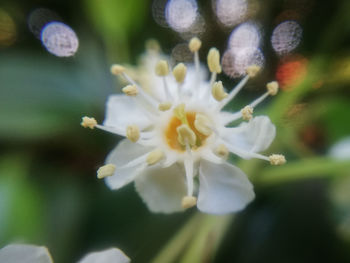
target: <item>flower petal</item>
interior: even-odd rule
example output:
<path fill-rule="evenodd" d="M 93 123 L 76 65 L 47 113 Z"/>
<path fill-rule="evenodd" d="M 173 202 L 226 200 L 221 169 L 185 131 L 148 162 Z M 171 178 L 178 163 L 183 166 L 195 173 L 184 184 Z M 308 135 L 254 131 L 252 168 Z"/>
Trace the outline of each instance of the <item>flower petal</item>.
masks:
<path fill-rule="evenodd" d="M 142 109 L 141 109 L 135 101 L 135 99 L 127 96 L 118 94 L 119 95 L 113 95 L 109 96 L 106 106 L 106 116 L 103 125 L 109 127 L 114 127 L 125 130 L 128 125 L 137 125 L 141 130 L 149 126 L 151 123 L 149 119 Z"/>
<path fill-rule="evenodd" d="M 88 254 L 82 259 L 77 263 L 128 263 L 131 261 L 120 249 L 116 248 L 111 248 L 106 250 L 98 252 L 93 252 Z"/>
<path fill-rule="evenodd" d="M 239 211 L 244 208 L 247 204 L 253 200 L 255 196 L 252 185 L 244 173 L 238 168 L 226 162 L 222 164 L 216 164 L 202 160 L 200 164 L 199 175 L 199 193 L 197 207 L 203 212 L 214 214 L 222 214 Z"/>
<path fill-rule="evenodd" d="M 135 165 L 124 168 L 122 167 L 124 166 L 132 161 L 145 154 L 153 149 L 153 147 L 146 147 L 141 145 L 137 143 L 133 143 L 126 139 L 123 139 L 117 146 L 106 158 L 106 164 L 113 164 L 117 167 L 113 176 L 106 177 L 105 181 L 108 186 L 112 189 L 118 189 L 129 183 L 133 181 L 143 167 L 144 163 L 135 164 Z"/>
<path fill-rule="evenodd" d="M 170 213 L 184 210 L 182 209 L 181 202 L 182 198 L 186 195 L 186 187 L 183 169 L 177 164 L 164 168 L 158 165 L 147 168 L 136 178 L 135 183 L 136 189 L 145 203 L 152 212 Z"/>
<path fill-rule="evenodd" d="M 231 147 L 248 152 L 252 152 L 255 153 L 263 151 L 269 147 L 273 140 L 275 136 L 276 132 L 275 126 L 271 122 L 269 118 L 265 116 L 254 117 L 250 122 L 243 122 L 239 127 L 235 128 L 226 128 L 224 132 L 223 139 L 229 143 Z M 239 155 L 243 158 L 250 158 L 247 156 L 237 153 Z"/>
<path fill-rule="evenodd" d="M 0 250 L 0 262 L 13 263 L 53 263 L 51 256 L 49 252 L 46 247 L 40 246 L 20 244 L 11 244 L 6 246 Z"/>

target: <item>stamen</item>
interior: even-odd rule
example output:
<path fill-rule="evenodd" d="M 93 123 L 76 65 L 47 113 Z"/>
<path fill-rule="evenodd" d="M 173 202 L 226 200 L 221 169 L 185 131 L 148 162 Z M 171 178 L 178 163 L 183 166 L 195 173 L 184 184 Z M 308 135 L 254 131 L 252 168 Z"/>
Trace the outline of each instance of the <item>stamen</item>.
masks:
<path fill-rule="evenodd" d="M 228 95 L 225 91 L 221 81 L 220 81 L 213 83 L 212 92 L 212 96 L 218 101 L 220 101 L 227 97 Z"/>
<path fill-rule="evenodd" d="M 193 161 L 192 156 L 187 156 L 189 157 L 185 159 L 184 164 L 186 176 L 187 186 L 187 196 L 193 196 Z"/>
<path fill-rule="evenodd" d="M 119 75 L 125 72 L 125 67 L 122 66 L 118 64 L 113 64 L 115 65 L 112 65 L 110 70 L 113 75 Z"/>
<path fill-rule="evenodd" d="M 148 165 L 152 165 L 157 163 L 164 158 L 164 154 L 162 150 L 158 149 L 156 149 L 154 150 L 147 155 L 147 157 L 146 162 L 147 160 Z"/>
<path fill-rule="evenodd" d="M 126 132 L 126 136 L 129 140 L 133 142 L 137 142 L 140 137 L 140 132 L 138 126 L 134 125 L 129 125 L 128 127 L 127 125 Z"/>
<path fill-rule="evenodd" d="M 252 65 L 248 67 L 247 67 L 246 71 L 247 75 L 251 78 L 255 77 L 259 72 L 261 69 L 261 67 L 256 65 Z"/>
<path fill-rule="evenodd" d="M 222 159 L 227 160 L 227 159 L 229 155 L 229 151 L 227 147 L 223 144 L 221 144 L 215 149 L 215 153 L 222 158 Z"/>
<path fill-rule="evenodd" d="M 196 72 L 196 81 L 198 84 L 199 80 L 199 71 L 200 69 L 199 56 L 198 52 L 200 48 L 202 43 L 201 42 L 197 37 L 195 37 L 191 39 L 189 43 L 189 48 L 192 53 L 194 53 L 194 60 Z"/>
<path fill-rule="evenodd" d="M 156 65 L 155 69 L 155 73 L 159 76 L 167 76 L 169 73 L 169 67 L 167 61 L 164 60 L 160 60 Z"/>
<path fill-rule="evenodd" d="M 170 102 L 162 102 L 164 103 L 160 103 L 158 107 L 159 110 L 161 111 L 165 111 L 169 110 L 172 106 L 172 103 Z"/>
<path fill-rule="evenodd" d="M 277 81 L 273 81 L 266 84 L 268 85 L 266 85 L 269 95 L 274 96 L 278 93 L 279 85 Z"/>
<path fill-rule="evenodd" d="M 233 99 L 244 86 L 250 78 L 249 75 L 246 75 L 231 91 L 228 95 L 219 105 L 219 110 L 220 110 Z"/>
<path fill-rule="evenodd" d="M 178 83 L 183 83 L 186 76 L 187 69 L 185 65 L 182 63 L 180 63 L 176 65 L 173 70 L 173 74 L 175 78 Z"/>
<path fill-rule="evenodd" d="M 152 97 L 149 94 L 145 93 L 141 87 L 125 72 L 125 68 L 123 66 L 115 64 L 111 68 L 111 72 L 116 75 L 121 75 L 132 85 L 136 87 L 142 98 L 150 104 L 153 108 L 157 108 L 158 102 Z"/>
<path fill-rule="evenodd" d="M 136 96 L 138 94 L 138 90 L 136 86 L 134 85 L 129 85 L 125 86 L 122 90 L 122 92 L 129 96 Z"/>
<path fill-rule="evenodd" d="M 212 134 L 212 129 L 210 128 L 211 124 L 211 122 L 206 115 L 199 113 L 197 113 L 195 118 L 194 125 L 197 130 L 204 135 L 208 136 Z"/>
<path fill-rule="evenodd" d="M 202 42 L 197 37 L 193 37 L 190 41 L 189 44 L 189 48 L 192 53 L 198 52 L 199 48 L 200 49 Z"/>
<path fill-rule="evenodd" d="M 247 120 L 248 121 L 252 119 L 253 109 L 253 107 L 249 105 L 245 106 L 241 111 L 243 120 Z"/>
<path fill-rule="evenodd" d="M 218 50 L 219 49 L 213 48 L 212 47 L 209 51 L 207 58 L 207 61 L 210 72 L 214 73 L 221 73 L 222 69 L 220 63 L 220 54 Z"/>
<path fill-rule="evenodd" d="M 197 203 L 197 198 L 193 196 L 185 196 L 186 197 L 183 197 L 182 202 L 182 206 L 185 210 L 186 209 L 190 208 L 196 205 Z"/>
<path fill-rule="evenodd" d="M 82 127 L 86 128 L 95 129 L 93 128 L 97 125 L 97 121 L 93 118 L 90 118 L 90 117 L 85 116 L 83 117 L 82 118 L 81 126 L 84 126 Z"/>
<path fill-rule="evenodd" d="M 184 124 L 181 125 L 176 128 L 176 129 L 178 136 L 178 140 L 181 145 L 185 146 L 188 144 L 193 147 L 196 143 L 196 136 L 192 129 L 190 129 L 188 125 Z"/>
<path fill-rule="evenodd" d="M 150 51 L 156 52 L 157 53 L 161 50 L 160 45 L 158 41 L 154 39 L 150 39 L 148 40 L 147 40 L 145 45 L 147 50 Z"/>
<path fill-rule="evenodd" d="M 101 167 L 97 170 L 97 177 L 98 179 L 102 179 L 106 177 L 111 176 L 115 173 L 116 167 L 115 165 L 111 164 L 107 164 Z"/>
<path fill-rule="evenodd" d="M 284 155 L 278 154 L 273 154 L 269 156 L 269 158 L 271 165 L 282 165 L 286 163 L 286 160 Z"/>

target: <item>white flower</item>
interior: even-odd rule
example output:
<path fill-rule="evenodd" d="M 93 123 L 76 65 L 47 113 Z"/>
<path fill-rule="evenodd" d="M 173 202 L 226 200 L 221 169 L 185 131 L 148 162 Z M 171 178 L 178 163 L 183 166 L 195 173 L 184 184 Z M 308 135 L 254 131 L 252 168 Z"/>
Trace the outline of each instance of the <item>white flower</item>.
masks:
<path fill-rule="evenodd" d="M 106 159 L 106 166 L 101 167 L 98 172 L 98 178 L 105 178 L 107 185 L 112 189 L 118 189 L 131 182 L 135 182 L 136 189 L 151 211 L 169 213 L 182 210 L 196 205 L 202 212 L 220 214 L 242 210 L 254 197 L 253 186 L 241 170 L 226 161 L 230 152 L 245 159 L 258 158 L 269 161 L 273 164 L 282 164 L 286 161 L 282 155 L 265 156 L 258 153 L 268 148 L 275 136 L 275 127 L 267 116 L 253 117 L 253 109 L 263 100 L 270 95 L 276 95 L 278 88 L 278 82 L 268 83 L 266 93 L 238 112 L 232 113 L 222 110 L 236 95 L 250 78 L 255 76 L 260 69 L 256 66 L 247 67 L 247 74 L 231 92 L 226 93 L 221 82 L 215 82 L 217 73 L 221 73 L 220 56 L 218 50 L 213 47 L 208 54 L 208 66 L 212 76 L 207 82 L 205 70 L 200 66 L 198 53 L 201 43 L 199 39 L 195 38 L 190 41 L 189 48 L 194 54 L 194 65 L 177 64 L 170 75 L 167 61 L 155 51 L 149 51 L 145 61 L 149 72 L 147 76 L 135 75 L 143 87 L 132 79 L 125 68 L 119 65 L 112 66 L 111 70 L 113 74 L 122 75 L 130 84 L 123 89 L 124 95 L 111 95 L 107 102 L 106 116 L 103 125 L 96 125 L 93 118 L 83 117 L 83 127 L 96 127 L 129 138 L 120 142 Z M 232 122 L 241 119 L 248 120 L 237 127 L 229 127 Z"/>
<path fill-rule="evenodd" d="M 0 250 L 0 262 L 3 263 L 53 263 L 52 257 L 46 247 L 40 246 L 31 245 L 23 244 L 10 244 L 1 249 Z M 115 248 L 111 248 L 106 250 L 98 252 L 89 253 L 82 259 L 77 263 L 129 263 L 130 259 L 119 249 Z"/>

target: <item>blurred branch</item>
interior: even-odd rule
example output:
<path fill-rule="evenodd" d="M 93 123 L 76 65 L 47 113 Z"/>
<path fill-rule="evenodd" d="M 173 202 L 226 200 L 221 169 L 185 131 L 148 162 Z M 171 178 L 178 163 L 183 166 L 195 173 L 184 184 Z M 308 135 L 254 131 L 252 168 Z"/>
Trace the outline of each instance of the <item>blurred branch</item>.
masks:
<path fill-rule="evenodd" d="M 276 184 L 281 183 L 285 183 L 302 179 L 315 178 L 335 176 L 344 173 L 350 174 L 350 164 L 349 160 L 337 160 L 329 158 L 323 157 L 307 159 L 288 163 L 285 165 L 277 167 L 272 166 L 263 170 L 261 173 L 259 178 L 256 178 L 256 183 L 263 185 Z"/>

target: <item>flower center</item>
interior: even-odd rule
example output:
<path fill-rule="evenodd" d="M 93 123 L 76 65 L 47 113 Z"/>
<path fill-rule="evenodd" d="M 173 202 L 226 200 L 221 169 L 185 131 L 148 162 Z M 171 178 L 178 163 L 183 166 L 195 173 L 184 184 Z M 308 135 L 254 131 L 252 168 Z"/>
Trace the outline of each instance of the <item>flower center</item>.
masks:
<path fill-rule="evenodd" d="M 175 113 L 175 114 L 170 120 L 168 125 L 165 130 L 165 137 L 166 141 L 171 148 L 178 151 L 183 152 L 186 150 L 186 143 L 183 141 L 187 141 L 189 147 L 194 150 L 204 145 L 206 139 L 208 136 L 198 131 L 195 126 L 196 117 L 197 113 L 193 112 L 185 112 L 182 116 L 178 116 L 180 115 Z M 186 135 L 191 136 L 187 133 L 191 133 L 195 135 L 195 142 L 191 143 L 190 139 L 186 140 Z M 181 129 L 183 125 L 189 131 L 182 132 L 181 133 Z"/>

